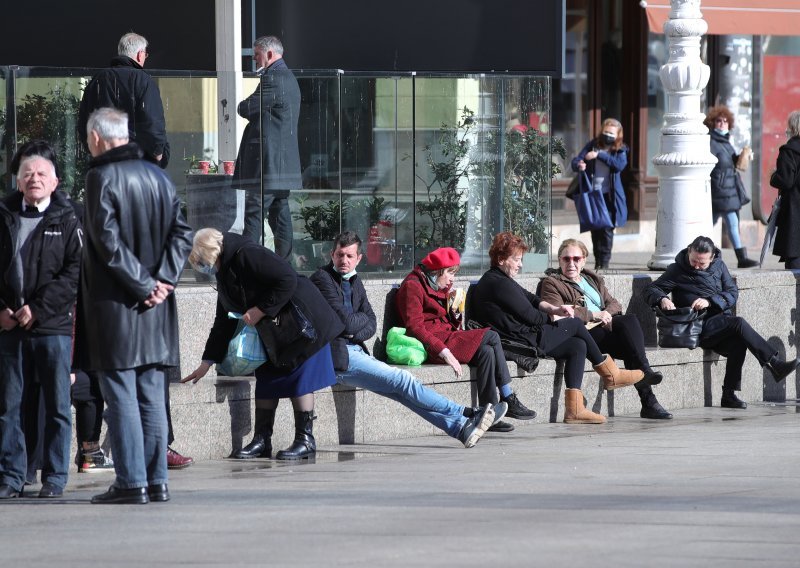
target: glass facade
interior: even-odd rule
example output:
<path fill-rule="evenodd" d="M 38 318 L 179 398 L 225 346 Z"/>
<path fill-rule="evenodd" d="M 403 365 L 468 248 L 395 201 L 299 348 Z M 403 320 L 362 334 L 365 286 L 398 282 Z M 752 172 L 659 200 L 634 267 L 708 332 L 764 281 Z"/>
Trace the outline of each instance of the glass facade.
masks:
<path fill-rule="evenodd" d="M 358 231 L 364 243 L 360 273 L 405 275 L 431 248 L 451 245 L 463 253 L 462 269 L 477 274 L 489 267 L 487 250 L 496 231 L 511 230 L 523 236 L 532 247 L 524 270 L 543 270 L 548 264 L 551 226 L 550 199 L 552 177 L 559 172 L 564 150 L 560 143 L 551 141 L 551 83 L 548 77 L 387 74 L 359 74 L 325 71 L 295 71 L 301 95 L 298 136 L 303 188 L 291 191 L 289 198 L 293 235 L 292 265 L 308 273 L 329 259 L 330 240 L 343 229 Z M 183 200 L 188 221 L 195 230 L 207 226 L 242 232 L 246 192 L 234 185 L 231 168 L 236 157 L 220 135 L 219 115 L 236 120 L 236 101 L 218 101 L 218 81 L 227 80 L 213 74 L 149 71 L 159 84 L 172 154 L 167 169 Z M 0 102 L 0 125 L 5 149 L 0 167 L 5 191 L 12 191 L 15 184 L 5 169 L 16 146 L 32 138 L 45 138 L 58 146 L 63 189 L 80 201 L 89 155 L 77 140 L 77 108 L 84 88 L 95 69 L 0 68 L 6 95 Z M 239 77 L 244 98 L 260 87 L 257 75 Z M 272 243 L 270 224 L 259 218 L 267 247 Z"/>

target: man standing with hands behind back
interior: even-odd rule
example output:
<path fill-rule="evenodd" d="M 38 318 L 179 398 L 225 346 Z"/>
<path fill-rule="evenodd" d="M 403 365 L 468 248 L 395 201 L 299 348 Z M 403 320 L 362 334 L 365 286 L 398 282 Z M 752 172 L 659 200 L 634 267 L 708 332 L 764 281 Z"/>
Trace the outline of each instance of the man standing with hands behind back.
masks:
<path fill-rule="evenodd" d="M 290 190 L 302 188 L 302 184 L 297 132 L 301 98 L 297 80 L 283 59 L 283 45 L 276 36 L 264 36 L 253 42 L 254 58 L 261 74 L 260 84 L 252 94 L 238 105 L 238 114 L 249 121 L 244 131 L 236 163 L 233 186 L 246 191 L 244 234 L 262 244 L 263 216 L 267 218 L 275 240 L 275 252 L 287 260 L 292 253 L 293 229 L 288 200 Z"/>
<path fill-rule="evenodd" d="M 106 416 L 115 464 L 116 480 L 107 492 L 94 497 L 91 503 L 118 503 L 145 504 L 151 501 L 166 501 L 170 498 L 167 485 L 167 428 L 164 401 L 164 367 L 177 366 L 179 353 L 177 311 L 173 291 L 191 248 L 190 229 L 183 218 L 174 186 L 165 173 L 144 157 L 138 145 L 128 140 L 127 116 L 118 109 L 102 108 L 91 114 L 87 126 L 89 150 L 93 157 L 87 177 L 85 205 L 86 246 L 84 250 L 76 350 L 81 369 L 98 373 L 101 390 L 107 405 Z"/>

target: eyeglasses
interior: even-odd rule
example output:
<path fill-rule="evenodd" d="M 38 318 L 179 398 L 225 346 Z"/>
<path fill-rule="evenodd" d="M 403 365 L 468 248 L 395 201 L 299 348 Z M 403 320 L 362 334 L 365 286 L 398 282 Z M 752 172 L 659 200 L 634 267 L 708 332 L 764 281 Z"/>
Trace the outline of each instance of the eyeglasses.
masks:
<path fill-rule="evenodd" d="M 559 259 L 565 263 L 569 263 L 571 261 L 576 264 L 585 258 L 582 256 L 563 256 Z"/>

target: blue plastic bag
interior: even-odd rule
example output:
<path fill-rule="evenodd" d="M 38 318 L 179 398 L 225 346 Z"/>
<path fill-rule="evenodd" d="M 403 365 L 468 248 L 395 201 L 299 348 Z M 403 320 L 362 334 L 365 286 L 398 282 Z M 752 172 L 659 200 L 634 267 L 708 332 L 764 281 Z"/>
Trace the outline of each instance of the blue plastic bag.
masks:
<path fill-rule="evenodd" d="M 227 354 L 223 361 L 216 366 L 218 375 L 233 376 L 244 376 L 252 374 L 255 370 L 267 361 L 267 355 L 258 333 L 254 327 L 246 325 L 241 319 L 243 315 L 232 312 L 228 312 L 228 317 L 239 321 L 235 335 L 229 344 Z"/>

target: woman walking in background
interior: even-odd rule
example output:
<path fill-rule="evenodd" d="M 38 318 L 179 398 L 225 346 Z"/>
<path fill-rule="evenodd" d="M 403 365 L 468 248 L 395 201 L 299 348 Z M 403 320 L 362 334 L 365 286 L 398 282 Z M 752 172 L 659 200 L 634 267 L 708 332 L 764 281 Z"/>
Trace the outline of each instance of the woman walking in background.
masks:
<path fill-rule="evenodd" d="M 780 261 L 785 263 L 785 269 L 800 269 L 800 110 L 791 112 L 788 118 L 786 134 L 788 139 L 786 143 L 780 147 L 775 171 L 770 178 L 770 185 L 778 189 L 781 197 L 781 205 L 776 224 L 776 233 L 773 254 L 780 256 Z"/>

